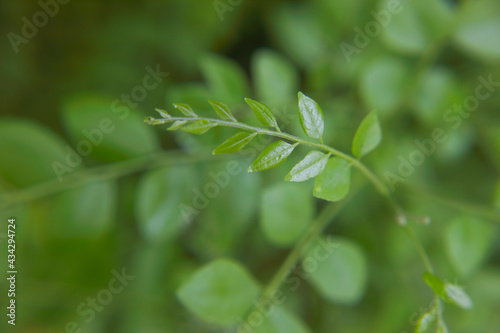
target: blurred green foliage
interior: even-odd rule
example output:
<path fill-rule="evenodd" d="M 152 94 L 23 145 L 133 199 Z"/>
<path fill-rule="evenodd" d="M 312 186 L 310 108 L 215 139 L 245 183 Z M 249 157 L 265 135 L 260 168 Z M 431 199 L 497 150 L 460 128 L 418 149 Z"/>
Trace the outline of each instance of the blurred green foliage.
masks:
<path fill-rule="evenodd" d="M 283 178 L 309 151 L 299 146 L 280 167 L 261 173 L 246 173 L 247 167 L 273 140 L 258 136 L 241 154 L 213 156 L 209 153 L 236 131 L 217 127 L 200 136 L 148 126 L 141 121 L 158 107 L 173 113 L 172 103 L 187 103 L 202 117 L 215 114 L 208 100 L 225 102 L 237 119 L 253 125 L 259 123 L 244 100 L 245 96 L 269 104 L 282 131 L 303 135 L 297 112 L 297 90 L 303 91 L 320 103 L 325 119 L 323 142 L 348 153 L 359 122 L 376 108 L 383 133 L 379 148 L 362 159 L 383 179 L 393 174 L 394 195 L 408 212 L 432 217 L 430 226 L 411 221 L 444 284 L 462 285 L 474 304 L 468 311 L 445 304 L 444 316 L 450 333 L 496 333 L 500 324 L 500 239 L 498 228 L 500 217 L 500 5 L 497 0 L 429 0 L 402 2 L 397 13 L 390 11 L 391 0 L 228 1 L 149 0 L 137 2 L 72 1 L 58 5 L 57 12 L 29 38 L 15 46 L 11 34 L 23 35 L 24 24 L 45 9 L 33 1 L 2 1 L 0 7 L 2 37 L 0 72 L 2 108 L 0 122 L 0 219 L 2 332 L 193 332 L 230 332 L 238 316 L 256 306 L 251 300 L 268 284 L 298 240 L 326 204 L 310 195 L 314 182 L 284 184 Z M 352 171 L 353 194 L 341 203 L 324 235 L 339 243 L 339 247 L 309 275 L 305 259 L 282 284 L 277 306 L 255 332 L 413 332 L 419 316 L 434 308 L 433 292 L 421 279 L 425 269 L 413 245 L 393 220 L 390 209 L 359 173 Z M 7 218 L 17 219 L 16 240 L 18 318 L 15 328 L 6 323 Z M 123 269 L 135 278 L 120 292 L 108 288 L 115 271 Z M 151 69 L 167 73 L 153 90 Z M 96 298 L 100 307 L 92 308 L 88 298 Z M 109 289 L 113 300 L 100 301 Z"/>

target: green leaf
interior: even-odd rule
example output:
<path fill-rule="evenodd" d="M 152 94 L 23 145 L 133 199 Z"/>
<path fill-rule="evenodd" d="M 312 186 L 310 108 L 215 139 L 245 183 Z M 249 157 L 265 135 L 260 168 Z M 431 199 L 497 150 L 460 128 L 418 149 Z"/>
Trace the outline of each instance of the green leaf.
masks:
<path fill-rule="evenodd" d="M 189 121 L 185 120 L 177 120 L 179 121 L 175 121 L 167 130 L 169 131 L 173 131 L 177 130 L 187 123 Z"/>
<path fill-rule="evenodd" d="M 423 276 L 424 282 L 433 290 L 435 294 L 439 296 L 443 296 L 444 294 L 444 288 L 445 286 L 441 279 L 435 275 L 429 272 L 425 272 Z"/>
<path fill-rule="evenodd" d="M 48 199 L 46 205 L 47 216 L 45 216 L 46 221 L 50 221 L 49 228 L 51 234 L 60 236 L 64 238 L 71 237 L 97 237 L 110 230 L 115 220 L 115 215 L 117 196 L 117 190 L 115 182 L 95 182 L 60 193 Z"/>
<path fill-rule="evenodd" d="M 418 320 L 416 325 L 415 332 L 416 333 L 426 333 L 426 332 L 430 333 L 430 330 L 432 327 L 436 322 L 437 316 L 437 312 L 436 314 L 437 309 L 438 308 L 434 307 L 428 312 L 426 312 L 421 315 Z"/>
<path fill-rule="evenodd" d="M 496 60 L 500 59 L 500 3 L 495 0 L 478 0 L 466 3 L 462 13 L 463 13 L 454 37 L 459 47 L 473 56 L 486 61 Z"/>
<path fill-rule="evenodd" d="M 173 106 L 177 109 L 184 115 L 187 117 L 197 117 L 197 115 L 192 109 L 189 105 L 185 104 L 173 104 Z"/>
<path fill-rule="evenodd" d="M 478 270 L 482 263 L 486 260 L 492 244 L 494 233 L 494 228 L 487 222 L 474 217 L 464 215 L 454 219 L 449 225 L 445 232 L 445 245 L 448 256 L 451 262 L 461 276 L 468 277 Z"/>
<path fill-rule="evenodd" d="M 313 195 L 318 198 L 330 201 L 338 201 L 343 199 L 348 194 L 350 186 L 350 169 L 351 167 L 349 162 L 341 158 L 335 157 L 330 158 L 323 172 L 317 177 L 315 181 Z"/>
<path fill-rule="evenodd" d="M 190 189 L 192 195 L 191 202 L 201 208 L 189 236 L 191 241 L 187 245 L 198 257 L 204 260 L 210 260 L 216 257 L 237 255 L 240 248 L 242 239 L 244 239 L 249 227 L 254 222 L 260 196 L 260 173 L 247 173 L 244 167 L 248 164 L 247 159 L 235 157 L 226 161 L 207 164 L 202 173 L 206 175 L 197 191 Z"/>
<path fill-rule="evenodd" d="M 428 0 L 422 0 L 415 2 L 410 2 L 399 3 L 396 7 L 397 13 L 391 14 L 387 9 L 394 5 L 390 0 L 382 0 L 379 6 L 379 19 L 378 23 L 382 24 L 381 31 L 382 40 L 391 48 L 406 54 L 419 54 L 425 51 L 426 47 L 436 41 L 448 27 L 453 15 L 452 7 L 444 1 Z M 386 13 L 384 16 L 382 9 Z"/>
<path fill-rule="evenodd" d="M 298 184 L 280 183 L 265 190 L 261 198 L 261 226 L 263 233 L 269 241 L 275 245 L 282 247 L 287 247 L 295 243 L 300 236 L 306 231 L 313 218 L 313 198 L 310 194 L 310 187 Z"/>
<path fill-rule="evenodd" d="M 302 267 L 305 272 L 310 274 L 310 278 L 308 279 L 321 296 L 332 303 L 345 304 L 353 304 L 359 301 L 363 295 L 366 287 L 367 277 L 367 266 L 365 256 L 363 250 L 355 243 L 349 240 L 335 237 L 322 238 L 309 249 L 306 256 L 302 259 Z"/>
<path fill-rule="evenodd" d="M 292 152 L 298 143 L 293 144 L 293 145 L 280 140 L 273 143 L 267 147 L 252 163 L 248 168 L 248 172 L 260 171 L 276 167 L 284 161 Z"/>
<path fill-rule="evenodd" d="M 217 126 L 217 123 L 211 122 L 207 120 L 203 119 L 192 123 L 189 125 L 182 128 L 183 131 L 186 131 L 195 134 L 202 134 L 206 132 L 212 128 Z"/>
<path fill-rule="evenodd" d="M 141 122 L 143 117 L 139 111 L 131 109 L 119 101 L 91 95 L 85 96 L 73 96 L 65 101 L 63 107 L 63 120 L 65 127 L 77 150 L 80 145 L 89 157 L 106 162 L 112 162 L 150 153 L 159 149 L 159 143 L 152 127 Z"/>
<path fill-rule="evenodd" d="M 227 105 L 223 103 L 215 101 L 210 100 L 208 101 L 221 119 L 229 119 L 235 121 L 235 119 L 231 113 Z"/>
<path fill-rule="evenodd" d="M 310 151 L 305 157 L 305 158 L 295 165 L 285 178 L 286 181 L 297 182 L 301 182 L 317 176 L 324 170 L 329 159 L 329 155 L 322 153 L 318 151 Z"/>
<path fill-rule="evenodd" d="M 193 195 L 192 190 L 197 184 L 196 170 L 189 166 L 178 166 L 158 169 L 146 173 L 140 180 L 136 194 L 135 214 L 139 229 L 143 236 L 150 241 L 159 241 L 172 238 L 191 221 L 190 216 L 191 210 L 195 210 L 192 204 L 192 199 Z"/>
<path fill-rule="evenodd" d="M 227 259 L 218 259 L 203 266 L 178 289 L 177 295 L 182 304 L 186 307 L 198 317 L 209 323 L 226 326 L 228 326 L 236 323 L 250 310 L 260 291 L 257 283 L 244 267 L 238 263 Z"/>
<path fill-rule="evenodd" d="M 428 272 L 426 272 L 423 277 L 426 284 L 433 290 L 435 294 L 439 296 L 445 301 L 452 304 L 465 309 L 470 309 L 472 306 L 472 301 L 470 298 L 460 286 L 453 284 L 448 283 L 444 283 L 440 278 Z"/>
<path fill-rule="evenodd" d="M 279 54 L 273 51 L 265 49 L 256 52 L 252 60 L 252 69 L 254 80 L 256 94 L 259 100 L 274 106 L 281 106 L 293 98 L 299 86 L 299 77 L 298 72 L 288 60 Z"/>
<path fill-rule="evenodd" d="M 449 303 L 450 303 L 464 309 L 472 309 L 473 303 L 469 296 L 465 292 L 460 286 L 452 284 L 446 283 L 444 286 L 444 295 L 443 299 Z"/>
<path fill-rule="evenodd" d="M 276 23 L 273 30 L 276 35 L 276 41 L 287 54 L 303 67 L 307 68 L 312 66 L 326 54 L 328 47 L 325 42 L 325 36 L 319 23 L 318 17 L 312 8 L 304 4 L 290 3 L 284 3 L 283 5 L 277 6 L 273 15 Z M 330 35 L 333 32 L 329 31 Z"/>
<path fill-rule="evenodd" d="M 226 140 L 226 141 L 217 147 L 213 152 L 213 154 L 234 153 L 238 152 L 246 146 L 257 134 L 257 133 L 250 134 L 241 132 Z"/>
<path fill-rule="evenodd" d="M 83 167 L 81 160 L 76 152 L 59 137 L 48 129 L 32 122 L 22 120 L 8 119 L 3 118 L 0 124 L 0 178 L 14 186 L 19 187 L 25 187 L 53 179 L 59 176 L 59 180 L 62 181 L 65 175 L 70 173 Z"/>
<path fill-rule="evenodd" d="M 159 113 L 161 117 L 166 119 L 171 118 L 171 114 L 170 116 L 167 111 L 157 108 L 155 110 Z"/>
<path fill-rule="evenodd" d="M 416 113 L 417 117 L 422 120 L 433 126 L 441 121 L 443 117 L 443 110 L 449 109 L 449 105 L 456 103 L 460 104 L 465 97 L 459 87 L 460 81 L 451 71 L 439 67 L 431 68 L 422 75 L 418 82 L 416 92 L 412 102 Z"/>
<path fill-rule="evenodd" d="M 245 98 L 245 102 L 249 105 L 255 114 L 258 120 L 264 125 L 276 128 L 279 132 L 279 128 L 276 120 L 269 107 L 262 103 L 256 101 L 249 98 Z"/>
<path fill-rule="evenodd" d="M 226 101 L 229 105 L 240 103 L 243 98 L 249 93 L 249 89 L 246 76 L 242 68 L 235 62 L 231 59 L 214 54 L 208 54 L 201 57 L 200 62 L 201 71 L 204 77 L 207 82 L 210 94 L 214 99 Z"/>
<path fill-rule="evenodd" d="M 352 149 L 353 153 L 357 158 L 361 158 L 372 151 L 377 147 L 380 142 L 382 138 L 381 128 L 379 122 L 377 114 L 375 111 L 373 111 L 365 117 L 358 128 L 355 135 L 353 142 Z"/>
<path fill-rule="evenodd" d="M 299 92 L 298 95 L 299 119 L 302 127 L 304 131 L 309 137 L 313 138 L 317 138 L 321 139 L 323 134 L 324 126 L 324 120 L 323 113 L 321 109 L 317 103 L 312 99 L 308 97 L 301 92 Z"/>
<path fill-rule="evenodd" d="M 445 322 L 442 319 L 438 324 L 438 326 L 436 332 L 437 333 L 447 333 L 449 332 Z"/>
<path fill-rule="evenodd" d="M 407 65 L 398 58 L 383 57 L 370 62 L 360 76 L 360 94 L 365 103 L 368 108 L 378 110 L 379 112 L 387 114 L 395 111 L 398 106 L 402 103 L 405 95 L 405 91 L 412 77 Z"/>
<path fill-rule="evenodd" d="M 251 331 L 250 323 L 244 323 L 241 327 L 241 332 L 266 333 L 310 333 L 311 331 L 303 321 L 297 316 L 282 306 L 274 306 L 268 311 L 270 312 L 268 315 L 264 316 L 264 320 L 262 324 L 257 326 Z"/>

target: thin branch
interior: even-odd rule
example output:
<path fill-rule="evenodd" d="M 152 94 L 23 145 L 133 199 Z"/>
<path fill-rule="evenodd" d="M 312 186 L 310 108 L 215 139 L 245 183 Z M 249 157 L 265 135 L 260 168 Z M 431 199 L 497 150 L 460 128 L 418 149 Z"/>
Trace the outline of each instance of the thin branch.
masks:
<path fill-rule="evenodd" d="M 67 176 L 61 181 L 54 179 L 22 189 L 6 192 L 0 194 L 0 211 L 8 208 L 35 200 L 60 192 L 81 186 L 91 182 L 115 179 L 138 171 L 150 169 L 161 166 L 191 163 L 201 159 L 183 154 L 177 151 L 163 151 L 123 161 L 77 171 Z"/>

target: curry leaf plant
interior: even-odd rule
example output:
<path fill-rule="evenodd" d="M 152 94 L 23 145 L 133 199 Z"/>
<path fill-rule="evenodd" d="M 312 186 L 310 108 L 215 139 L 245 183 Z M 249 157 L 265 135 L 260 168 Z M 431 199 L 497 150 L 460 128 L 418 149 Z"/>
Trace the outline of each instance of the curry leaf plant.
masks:
<path fill-rule="evenodd" d="M 267 135 L 280 139 L 267 147 L 252 163 L 248 168 L 249 172 L 263 171 L 281 165 L 299 144 L 315 148 L 303 160 L 296 164 L 285 178 L 286 181 L 299 182 L 312 178 L 316 178 L 313 196 L 329 201 L 340 201 L 348 194 L 350 186 L 350 171 L 351 167 L 357 168 L 369 179 L 383 196 L 387 198 L 396 211 L 400 223 L 405 224 L 406 220 L 402 211 L 398 207 L 384 183 L 369 170 L 359 159 L 373 150 L 380 143 L 382 136 L 377 114 L 374 110 L 363 120 L 356 133 L 353 143 L 353 151 L 356 158 L 324 144 L 322 140 L 324 125 L 323 113 L 318 103 L 299 91 L 298 98 L 299 120 L 305 133 L 311 140 L 304 139 L 281 131 L 274 115 L 268 106 L 257 101 L 247 98 L 245 100 L 262 124 L 273 129 L 252 126 L 236 121 L 226 104 L 215 101 L 209 101 L 219 118 L 208 118 L 198 116 L 189 105 L 181 104 L 173 104 L 182 113 L 181 117 L 172 116 L 166 111 L 157 109 L 162 118 L 147 117 L 145 121 L 150 125 L 172 124 L 167 130 L 181 130 L 200 135 L 217 126 L 223 126 L 236 128 L 242 131 L 229 138 L 214 150 L 212 154 L 235 153 L 241 150 L 258 135 Z"/>
<path fill-rule="evenodd" d="M 472 306 L 472 302 L 462 289 L 455 285 L 443 283 L 435 274 L 432 264 L 422 244 L 408 224 L 408 219 L 423 222 L 429 218 L 407 214 L 394 199 L 390 190 L 360 159 L 374 150 L 382 141 L 382 132 L 377 113 L 373 111 L 364 118 L 357 129 L 352 144 L 352 156 L 323 143 L 324 119 L 322 110 L 315 100 L 299 91 L 298 96 L 299 119 L 302 129 L 310 139 L 306 139 L 281 131 L 275 116 L 267 105 L 245 97 L 245 102 L 250 106 L 258 120 L 266 127 L 257 127 L 240 122 L 234 117 L 226 104 L 215 101 L 209 101 L 219 118 L 200 117 L 186 104 L 173 104 L 183 116 L 173 116 L 166 111 L 157 109 L 162 118 L 146 117 L 145 122 L 151 125 L 171 124 L 168 130 L 181 130 L 197 134 L 202 134 L 217 126 L 237 128 L 239 132 L 229 138 L 213 150 L 213 154 L 235 153 L 241 150 L 259 135 L 271 136 L 279 139 L 267 146 L 248 168 L 248 172 L 255 172 L 277 167 L 287 159 L 299 145 L 310 147 L 311 151 L 291 169 L 285 177 L 286 182 L 302 182 L 315 177 L 313 197 L 333 202 L 340 201 L 348 196 L 351 184 L 351 169 L 358 169 L 387 201 L 394 213 L 394 218 L 403 228 L 418 250 L 427 271 L 423 278 L 435 294 L 435 306 L 428 312 L 422 315 L 416 327 L 416 332 L 426 332 L 435 328 L 435 332 L 447 332 L 446 325 L 442 316 L 442 301 L 467 309 Z M 303 241 L 299 241 L 275 277 L 261 293 L 261 300 L 273 293 L 282 280 L 283 275 L 290 271 L 300 258 L 301 254 L 321 232 L 328 222 L 322 220 L 321 215 L 304 235 Z M 189 306 L 190 302 L 184 302 Z"/>

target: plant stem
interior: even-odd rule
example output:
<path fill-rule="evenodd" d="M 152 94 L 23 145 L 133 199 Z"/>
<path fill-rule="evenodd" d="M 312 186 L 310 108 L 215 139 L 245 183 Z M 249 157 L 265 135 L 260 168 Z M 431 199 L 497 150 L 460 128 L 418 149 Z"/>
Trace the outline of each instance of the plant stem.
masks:
<path fill-rule="evenodd" d="M 406 218 L 404 212 L 394 198 L 393 198 L 389 189 L 376 175 L 361 162 L 357 159 L 349 155 L 327 145 L 307 140 L 290 134 L 248 125 L 243 123 L 203 117 L 170 117 L 168 118 L 159 119 L 153 118 L 147 118 L 146 122 L 153 125 L 158 125 L 178 121 L 195 121 L 204 120 L 222 126 L 231 127 L 253 132 L 259 134 L 271 136 L 295 142 L 299 144 L 320 149 L 333 155 L 344 159 L 348 161 L 361 172 L 365 175 L 368 180 L 372 183 L 377 190 L 388 202 L 395 212 L 395 218 L 398 223 L 402 225 L 406 225 Z"/>
<path fill-rule="evenodd" d="M 271 297 L 274 292 L 279 288 L 282 282 L 296 265 L 304 251 L 321 233 L 332 220 L 341 210 L 346 205 L 349 200 L 344 200 L 337 203 L 330 203 L 323 209 L 314 222 L 304 235 L 299 239 L 296 245 L 282 264 L 271 280 L 264 289 L 261 298 L 266 298 Z"/>
<path fill-rule="evenodd" d="M 306 249 L 319 237 L 321 233 L 328 225 L 332 220 L 344 207 L 355 194 L 360 187 L 359 186 L 349 194 L 349 196 L 344 200 L 340 202 L 333 202 L 328 204 L 321 212 L 307 231 L 297 242 L 297 243 L 288 255 L 285 260 L 269 282 L 264 288 L 257 304 L 261 304 L 262 301 L 272 298 L 273 294 L 278 290 L 283 282 L 297 264 Z M 247 314 L 250 315 L 251 311 Z"/>
<path fill-rule="evenodd" d="M 495 223 L 500 223 L 500 211 L 492 207 L 488 207 L 452 199 L 443 197 L 424 188 L 419 186 L 412 185 L 405 187 L 410 191 L 418 193 L 423 194 L 428 198 L 451 208 L 466 212 L 486 219 L 490 220 Z"/>
<path fill-rule="evenodd" d="M 152 154 L 141 156 L 123 161 L 87 169 L 75 172 L 67 176 L 61 181 L 54 179 L 26 188 L 3 193 L 0 196 L 0 211 L 13 206 L 25 203 L 51 195 L 59 192 L 81 186 L 91 182 L 108 180 L 118 178 L 138 171 L 162 166 L 189 163 L 201 160 L 198 158 L 184 155 L 179 152 L 167 151 L 163 151 Z"/>
<path fill-rule="evenodd" d="M 414 243 L 427 271 L 433 274 L 434 274 L 434 269 L 431 262 L 429 257 L 425 250 L 424 246 L 409 225 L 404 225 L 403 229 L 413 243 Z"/>

